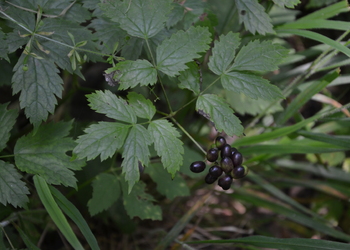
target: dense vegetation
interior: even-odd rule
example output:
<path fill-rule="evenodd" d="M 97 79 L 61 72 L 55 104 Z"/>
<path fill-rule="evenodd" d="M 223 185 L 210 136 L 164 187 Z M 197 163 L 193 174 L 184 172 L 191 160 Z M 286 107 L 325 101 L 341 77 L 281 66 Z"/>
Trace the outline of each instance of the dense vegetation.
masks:
<path fill-rule="evenodd" d="M 349 40 L 350 26 L 348 1 L 250 0 L 173 0 L 114 0 L 100 1 L 8 0 L 0 3 L 0 249 L 158 249 L 258 249 L 348 249 L 350 240 L 350 155 Z"/>

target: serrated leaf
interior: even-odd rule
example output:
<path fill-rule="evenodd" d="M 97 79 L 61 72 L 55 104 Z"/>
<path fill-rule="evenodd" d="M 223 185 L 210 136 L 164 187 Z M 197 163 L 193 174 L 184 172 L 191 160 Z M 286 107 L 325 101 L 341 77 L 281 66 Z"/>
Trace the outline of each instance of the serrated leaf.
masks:
<path fill-rule="evenodd" d="M 164 28 L 164 25 L 167 20 L 172 7 L 172 0 L 135 0 L 131 1 L 120 1 L 108 2 L 100 4 L 100 8 L 104 11 L 106 15 L 114 21 L 120 23 L 120 27 L 126 31 L 127 31 L 129 35 L 138 37 L 148 39 L 156 35 L 158 32 Z"/>
<path fill-rule="evenodd" d="M 7 143 L 10 137 L 10 132 L 12 128 L 16 122 L 16 119 L 19 113 L 15 110 L 7 110 L 7 105 L 9 104 L 0 104 L 0 152 L 6 147 L 6 143 Z"/>
<path fill-rule="evenodd" d="M 66 20 L 70 20 L 78 23 L 85 22 L 85 21 L 90 19 L 91 17 L 91 13 L 79 3 L 75 2 L 72 6 L 70 0 L 66 0 L 62 1 L 46 1 L 46 3 L 42 6 L 43 8 L 43 12 L 46 14 L 57 16 L 61 16 L 59 17 Z"/>
<path fill-rule="evenodd" d="M 185 15 L 185 10 L 183 6 L 178 3 L 174 3 L 176 2 L 172 3 L 172 9 L 170 13 L 167 21 L 166 24 L 167 29 L 169 29 L 174 26 L 180 21 L 182 20 L 184 15 Z"/>
<path fill-rule="evenodd" d="M 174 177 L 176 172 L 179 170 L 183 162 L 183 156 L 184 150 L 182 141 L 178 139 L 180 137 L 180 133 L 175 129 L 171 123 L 166 120 L 157 120 L 150 123 L 148 128 L 153 138 L 155 150 L 156 150 L 159 156 L 161 156 L 161 160 L 165 169 Z"/>
<path fill-rule="evenodd" d="M 239 51 L 236 57 L 233 65 L 230 70 L 242 70 L 240 71 L 248 70 L 260 72 L 272 71 L 278 69 L 278 64 L 282 62 L 282 60 L 288 55 L 288 50 L 282 46 L 278 44 L 274 44 L 270 41 L 261 41 L 256 40 L 249 43 L 245 46 Z"/>
<path fill-rule="evenodd" d="M 99 122 L 98 124 L 94 124 L 90 126 L 84 130 L 85 134 L 78 137 L 79 138 L 75 141 L 79 144 L 74 148 L 73 152 L 78 155 L 78 159 L 81 159 L 85 157 L 89 160 L 93 159 L 100 155 L 101 161 L 113 156 L 115 152 L 123 146 L 126 136 L 127 136 L 130 125 L 123 124 L 114 122 Z"/>
<path fill-rule="evenodd" d="M 132 108 L 128 105 L 126 101 L 118 97 L 109 90 L 103 91 L 97 91 L 94 93 L 87 95 L 88 101 L 90 102 L 89 106 L 94 110 L 99 113 L 105 114 L 108 117 L 121 121 L 129 123 L 136 123 L 137 120 L 136 115 Z"/>
<path fill-rule="evenodd" d="M 178 75 L 180 71 L 187 69 L 187 66 L 185 64 L 191 61 L 195 58 L 199 58 L 201 56 L 197 53 L 205 52 L 209 48 L 208 44 L 211 42 L 210 33 L 206 27 L 196 27 L 192 26 L 185 32 L 181 30 L 172 35 L 169 39 L 164 40 L 161 45 L 158 46 L 156 52 L 157 69 L 170 76 Z"/>
<path fill-rule="evenodd" d="M 27 62 L 28 69 L 26 72 L 23 68 L 23 62 L 25 55 L 23 54 L 13 69 L 15 72 L 12 79 L 13 85 L 12 84 L 13 94 L 21 93 L 19 98 L 20 102 L 20 107 L 25 109 L 25 113 L 34 127 L 38 127 L 41 122 L 47 119 L 49 113 L 53 113 L 57 102 L 56 97 L 61 98 L 63 87 L 63 82 L 58 74 L 59 72 L 54 63 L 50 61 L 37 59 L 29 56 Z"/>
<path fill-rule="evenodd" d="M 218 96 L 213 94 L 205 94 L 200 96 L 197 100 L 196 107 L 196 111 L 201 110 L 209 115 L 210 120 L 214 123 L 216 128 L 219 133 L 223 131 L 230 136 L 236 135 L 240 136 L 243 132 L 243 128 L 240 121 L 233 113 L 233 111 L 225 101 L 225 100 Z"/>
<path fill-rule="evenodd" d="M 132 88 L 140 84 L 141 86 L 152 85 L 156 83 L 157 79 L 157 72 L 151 63 L 146 60 L 142 60 L 132 61 L 126 60 L 128 61 L 123 61 L 118 63 L 114 68 L 117 71 L 115 79 L 121 83 L 119 89 L 125 89 Z"/>
<path fill-rule="evenodd" d="M 95 179 L 92 183 L 93 190 L 92 197 L 88 202 L 88 206 L 89 212 L 92 216 L 101 212 L 108 209 L 113 203 L 117 201 L 121 194 L 120 182 L 118 177 L 114 175 L 105 173 L 100 173 L 102 174 L 97 175 Z"/>
<path fill-rule="evenodd" d="M 22 176 L 19 174 L 13 165 L 0 160 L 0 202 L 6 206 L 8 202 L 15 207 L 20 206 L 18 207 L 23 207 L 29 200 L 27 196 L 29 193 L 29 191 L 25 184 L 21 179 Z"/>
<path fill-rule="evenodd" d="M 123 192 L 123 202 L 125 209 L 127 213 L 131 218 L 138 217 L 143 220 L 145 219 L 158 220 L 162 220 L 162 212 L 159 206 L 152 203 L 154 200 L 153 196 L 145 192 L 145 183 L 141 182 L 136 183 L 134 187 L 131 192 L 128 188 L 128 184 L 125 181 L 121 180 L 121 184 Z"/>
<path fill-rule="evenodd" d="M 144 40 L 139 38 L 133 37 L 131 37 L 126 43 L 123 47 L 121 51 L 121 56 L 127 59 L 132 60 L 137 60 L 141 54 L 144 43 Z"/>
<path fill-rule="evenodd" d="M 130 106 L 134 111 L 137 116 L 143 118 L 151 120 L 153 117 L 156 111 L 156 109 L 152 102 L 148 99 L 146 99 L 143 95 L 135 93 L 136 92 L 129 92 L 127 97 Z"/>
<path fill-rule="evenodd" d="M 139 169 L 138 164 L 140 163 L 146 166 L 149 164 L 149 158 L 150 154 L 148 146 L 152 143 L 152 138 L 148 131 L 142 125 L 136 124 L 131 129 L 125 143 L 123 147 L 123 153 L 122 155 L 123 159 L 122 166 L 122 170 L 125 175 L 125 179 L 128 183 L 129 187 L 128 189 L 130 193 L 134 185 L 139 179 L 140 174 L 139 173 Z"/>
<path fill-rule="evenodd" d="M 230 32 L 226 35 L 222 35 L 219 37 L 219 41 L 215 41 L 214 43 L 214 47 L 212 50 L 212 55 L 209 59 L 209 61 L 208 65 L 209 69 L 215 73 L 215 74 L 220 75 L 226 71 L 232 62 L 235 56 L 235 53 L 240 44 L 240 38 L 238 33 L 234 33 Z"/>
<path fill-rule="evenodd" d="M 40 126 L 38 130 L 35 134 L 32 132 L 18 139 L 14 149 L 15 161 L 17 167 L 22 171 L 32 174 L 36 174 L 44 178 L 48 183 L 56 185 L 62 184 L 66 186 L 76 187 L 76 179 L 73 172 L 70 170 L 79 170 L 86 164 L 80 160 L 70 160 L 71 157 L 66 154 L 67 151 L 72 151 L 76 143 L 69 137 L 67 137 L 72 126 L 72 122 L 59 122 L 57 123 L 50 123 Z"/>
<path fill-rule="evenodd" d="M 179 174 L 176 174 L 174 178 L 166 171 L 162 165 L 163 164 L 152 164 L 152 165 L 145 169 L 145 173 L 149 174 L 153 181 L 157 182 L 157 188 L 158 192 L 164 195 L 169 199 L 173 199 L 179 196 L 186 196 L 190 195 L 189 189 L 186 182 L 185 181 Z"/>
<path fill-rule="evenodd" d="M 228 90 L 236 92 L 241 92 L 250 97 L 254 99 L 258 99 L 259 98 L 269 100 L 271 99 L 284 98 L 283 94 L 277 86 L 270 84 L 268 80 L 256 75 L 243 72 L 229 72 L 222 75 L 221 80 L 223 87 Z"/>
<path fill-rule="evenodd" d="M 284 7 L 293 8 L 300 3 L 300 0 L 273 0 L 274 3 L 280 7 Z M 320 0 L 316 0 L 318 1 Z"/>
<path fill-rule="evenodd" d="M 185 65 L 189 68 L 184 71 L 182 71 L 181 70 L 180 75 L 178 78 L 180 82 L 178 86 L 182 89 L 188 89 L 195 93 L 197 96 L 200 92 L 200 76 L 199 69 L 198 65 L 194 62 L 190 62 Z"/>
<path fill-rule="evenodd" d="M 245 28 L 253 34 L 258 33 L 264 35 L 267 33 L 275 34 L 273 27 L 271 23 L 271 19 L 265 11 L 264 7 L 259 4 L 257 0 L 235 0 L 236 6 L 238 10 L 239 18 L 240 23 L 244 23 Z"/>

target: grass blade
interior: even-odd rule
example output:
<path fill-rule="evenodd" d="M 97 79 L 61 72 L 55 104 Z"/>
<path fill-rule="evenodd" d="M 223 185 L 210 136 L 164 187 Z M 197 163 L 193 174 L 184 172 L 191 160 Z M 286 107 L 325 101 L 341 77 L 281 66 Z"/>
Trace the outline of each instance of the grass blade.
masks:
<path fill-rule="evenodd" d="M 55 188 L 51 186 L 50 185 L 50 190 L 55 200 L 59 206 L 67 216 L 69 216 L 78 227 L 86 239 L 92 250 L 97 250 L 101 249 L 99 247 L 96 239 L 85 220 L 77 208 L 63 195 Z"/>
<path fill-rule="evenodd" d="M 85 250 L 81 244 L 74 233 L 67 220 L 55 201 L 46 182 L 41 176 L 35 175 L 33 178 L 35 187 L 38 193 L 40 199 L 51 218 L 73 248 L 77 250 Z"/>
<path fill-rule="evenodd" d="M 305 131 L 299 131 L 298 134 L 310 139 L 314 140 L 328 143 L 342 147 L 350 149 L 350 136 L 334 136 L 320 133 L 316 133 Z"/>
<path fill-rule="evenodd" d="M 282 26 L 278 27 L 280 28 L 287 29 L 328 29 L 341 30 L 345 31 L 349 30 L 350 23 L 348 22 L 343 21 L 325 20 L 305 20 L 299 21 L 299 20 L 291 23 L 287 23 Z"/>

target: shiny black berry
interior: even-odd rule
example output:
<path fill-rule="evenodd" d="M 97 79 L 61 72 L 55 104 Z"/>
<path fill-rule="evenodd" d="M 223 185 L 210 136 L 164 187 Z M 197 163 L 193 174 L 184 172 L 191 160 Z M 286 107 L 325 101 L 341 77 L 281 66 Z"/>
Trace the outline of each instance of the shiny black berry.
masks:
<path fill-rule="evenodd" d="M 221 155 L 222 159 L 224 157 L 230 157 L 232 153 L 231 148 L 232 147 L 228 144 L 226 144 L 222 147 L 221 151 Z"/>
<path fill-rule="evenodd" d="M 248 174 L 248 168 L 245 166 L 240 165 L 240 166 L 235 167 L 233 171 L 233 178 L 238 179 L 240 179 L 244 177 Z"/>
<path fill-rule="evenodd" d="M 224 176 L 220 178 L 219 177 L 218 184 L 221 188 L 222 187 L 223 190 L 228 190 L 230 187 L 232 183 L 232 177 L 227 175 L 225 176 Z"/>
<path fill-rule="evenodd" d="M 231 172 L 233 169 L 233 163 L 230 157 L 225 157 L 221 159 L 220 164 L 221 167 L 224 172 L 227 173 Z"/>
<path fill-rule="evenodd" d="M 217 179 L 218 177 L 213 176 L 209 173 L 208 173 L 205 178 L 205 182 L 208 184 L 210 184 L 214 183 Z"/>
<path fill-rule="evenodd" d="M 211 162 L 215 162 L 218 158 L 219 152 L 218 148 L 212 148 L 208 150 L 207 153 L 207 160 Z"/>
<path fill-rule="evenodd" d="M 222 168 L 220 166 L 216 165 L 212 166 L 209 170 L 209 174 L 212 176 L 217 178 L 221 176 L 223 172 Z"/>
<path fill-rule="evenodd" d="M 219 150 L 220 149 L 226 144 L 226 139 L 223 137 L 222 136 L 218 136 L 215 141 L 216 146 Z"/>
<path fill-rule="evenodd" d="M 206 166 L 204 162 L 202 161 L 197 161 L 193 162 L 190 166 L 190 170 L 195 173 L 199 173 L 205 170 Z"/>
<path fill-rule="evenodd" d="M 233 165 L 236 167 L 241 165 L 243 161 L 243 157 L 241 153 L 240 152 L 236 152 L 232 157 Z"/>

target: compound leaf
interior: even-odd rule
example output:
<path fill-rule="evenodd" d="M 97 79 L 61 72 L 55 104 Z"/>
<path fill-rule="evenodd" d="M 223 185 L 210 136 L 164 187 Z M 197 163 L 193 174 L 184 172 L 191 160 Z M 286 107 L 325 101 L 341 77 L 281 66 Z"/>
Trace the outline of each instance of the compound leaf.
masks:
<path fill-rule="evenodd" d="M 152 119 L 156 111 L 156 109 L 152 102 L 148 99 L 146 99 L 143 95 L 135 93 L 136 92 L 129 92 L 127 96 L 130 107 L 132 108 L 137 116 L 143 118 L 150 120 Z"/>
<path fill-rule="evenodd" d="M 280 98 L 284 98 L 283 94 L 277 86 L 270 84 L 268 80 L 256 75 L 243 72 L 229 72 L 221 76 L 221 81 L 224 88 L 231 91 L 237 92 L 241 92 L 250 97 L 254 99 L 258 99 L 259 98 L 267 100 Z"/>
<path fill-rule="evenodd" d="M 99 113 L 105 114 L 107 116 L 113 119 L 129 123 L 136 123 L 137 120 L 136 115 L 132 108 L 128 105 L 126 101 L 118 97 L 109 90 L 103 91 L 97 91 L 94 93 L 87 95 L 88 101 L 90 102 L 89 106 L 94 110 Z"/>
<path fill-rule="evenodd" d="M 166 120 L 157 120 L 151 122 L 148 129 L 151 134 L 153 138 L 155 150 L 156 150 L 159 156 L 161 156 L 161 160 L 165 169 L 174 177 L 176 172 L 180 169 L 183 161 L 183 156 L 184 150 L 182 141 L 178 139 L 180 136 L 179 132 L 175 129 L 171 123 Z"/>
<path fill-rule="evenodd" d="M 186 196 L 190 195 L 189 189 L 184 179 L 178 174 L 176 174 L 174 178 L 167 172 L 161 164 L 155 164 L 145 169 L 145 173 L 149 174 L 151 176 L 152 180 L 156 182 L 157 184 L 157 188 L 158 192 L 164 195 L 169 199 L 174 199 L 175 197 L 182 196 Z"/>
<path fill-rule="evenodd" d="M 5 206 L 9 203 L 15 207 L 20 206 L 18 207 L 23 207 L 29 200 L 27 196 L 30 193 L 24 182 L 20 180 L 22 176 L 19 174 L 13 165 L 0 160 L 0 202 Z"/>
<path fill-rule="evenodd" d="M 258 33 L 264 35 L 267 33 L 275 34 L 273 27 L 271 23 L 271 19 L 265 11 L 263 6 L 259 4 L 257 0 L 235 0 L 239 15 L 239 19 L 240 23 L 244 23 L 245 28 L 253 34 Z"/>
<path fill-rule="evenodd" d="M 139 161 L 143 165 L 148 165 L 149 161 L 149 156 L 150 154 L 148 146 L 152 143 L 152 139 L 149 133 L 142 125 L 136 124 L 131 129 L 125 143 L 123 147 L 123 151 L 122 158 L 123 156 L 122 169 L 125 174 L 125 178 L 129 185 L 129 192 L 131 191 L 134 185 L 139 179 Z"/>
<path fill-rule="evenodd" d="M 248 70 L 260 72 L 272 71 L 278 69 L 278 65 L 285 57 L 289 51 L 282 46 L 277 44 L 274 44 L 270 41 L 261 41 L 256 40 L 249 43 L 240 50 L 237 55 L 234 63 L 230 70 Z"/>
<path fill-rule="evenodd" d="M 219 41 L 215 41 L 214 43 L 214 47 L 212 50 L 212 56 L 210 57 L 208 65 L 210 70 L 214 72 L 215 74 L 220 75 L 224 73 L 229 67 L 233 60 L 234 59 L 236 50 L 240 44 L 240 40 L 239 35 L 238 33 L 234 33 L 230 32 L 226 35 L 222 35 L 219 37 Z"/>
<path fill-rule="evenodd" d="M 0 152 L 6 147 L 6 143 L 7 143 L 10 137 L 10 132 L 16 121 L 18 114 L 16 110 L 7 110 L 7 104 L 0 104 Z"/>
<path fill-rule="evenodd" d="M 102 174 L 97 175 L 95 179 L 92 183 L 93 190 L 92 197 L 88 202 L 88 207 L 89 211 L 92 216 L 103 211 L 108 209 L 113 203 L 117 201 L 121 194 L 121 190 L 119 178 L 115 175 L 104 173 L 100 173 Z"/>
<path fill-rule="evenodd" d="M 123 203 L 126 211 L 128 215 L 132 218 L 136 216 L 143 220 L 145 219 L 158 220 L 162 220 L 162 212 L 160 207 L 152 203 L 154 200 L 153 196 L 145 192 L 145 183 L 141 182 L 136 183 L 132 191 L 128 191 L 128 184 L 122 180 L 121 183 L 123 194 Z"/>
<path fill-rule="evenodd" d="M 185 65 L 189 68 L 185 70 L 180 72 L 180 76 L 178 78 L 180 82 L 180 84 L 178 86 L 182 89 L 188 89 L 195 93 L 197 96 L 200 92 L 200 77 L 199 68 L 196 62 L 190 62 Z"/>
<path fill-rule="evenodd" d="M 134 0 L 130 1 L 111 1 L 104 3 L 99 4 L 101 8 L 105 13 L 106 15 L 114 21 L 120 23 L 120 27 L 126 31 L 127 31 L 129 35 L 138 37 L 148 39 L 156 35 L 160 31 L 164 28 L 164 25 L 167 20 L 172 7 L 172 0 Z"/>
<path fill-rule="evenodd" d="M 25 113 L 34 127 L 38 127 L 42 121 L 47 119 L 49 113 L 53 113 L 57 103 L 56 96 L 61 98 L 63 87 L 63 82 L 58 74 L 59 72 L 54 63 L 50 61 L 37 59 L 30 56 L 27 57 L 26 68 L 24 65 L 24 54 L 23 54 L 13 69 L 15 72 L 12 79 L 13 85 L 12 84 L 13 94 L 21 93 L 19 98 L 20 102 L 20 107 L 25 109 Z"/>
<path fill-rule="evenodd" d="M 274 3 L 280 7 L 294 8 L 294 7 L 300 3 L 300 0 L 273 0 Z"/>
<path fill-rule="evenodd" d="M 113 156 L 115 152 L 123 146 L 126 136 L 127 136 L 130 125 L 123 124 L 114 122 L 99 122 L 98 124 L 94 124 L 90 126 L 84 130 L 85 134 L 78 137 L 79 138 L 75 141 L 79 144 L 74 148 L 73 152 L 78 155 L 78 158 L 81 159 L 85 157 L 89 160 L 93 159 L 100 155 L 101 161 Z"/>
<path fill-rule="evenodd" d="M 36 133 L 31 132 L 27 135 L 20 138 L 17 142 L 14 149 L 15 161 L 17 167 L 22 171 L 32 174 L 37 174 L 44 178 L 48 183 L 56 185 L 62 184 L 66 186 L 76 187 L 76 179 L 73 172 L 69 169 L 75 170 L 79 170 L 86 164 L 80 160 L 70 160 L 71 157 L 66 154 L 66 152 L 72 150 L 76 144 L 72 139 L 67 136 L 72 125 L 72 122 L 59 122 L 57 123 L 51 123 L 40 126 Z"/>
<path fill-rule="evenodd" d="M 165 39 L 156 49 L 157 56 L 156 57 L 157 64 L 157 68 L 164 73 L 170 76 L 178 75 L 180 71 L 187 69 L 187 66 L 185 64 L 196 58 L 201 57 L 198 53 L 206 51 L 210 47 L 207 45 L 211 42 L 210 33 L 206 27 L 196 27 L 192 26 L 185 32 L 181 30 L 172 35 L 169 39 Z"/>
<path fill-rule="evenodd" d="M 113 69 L 117 70 L 116 77 L 115 79 L 121 83 L 119 89 L 123 89 L 132 88 L 140 84 L 141 86 L 152 85 L 156 83 L 157 79 L 157 72 L 151 63 L 146 60 L 142 60 L 132 61 L 126 60 L 128 61 L 123 61 L 118 63 Z"/>
<path fill-rule="evenodd" d="M 233 114 L 233 111 L 225 101 L 220 97 L 216 95 L 212 94 L 205 94 L 200 96 L 197 100 L 196 106 L 196 110 L 200 112 L 204 112 L 205 116 L 212 122 L 215 124 L 216 129 L 220 132 L 224 131 L 230 136 L 237 135 L 241 135 L 243 132 L 243 128 L 241 124 L 239 119 Z"/>

